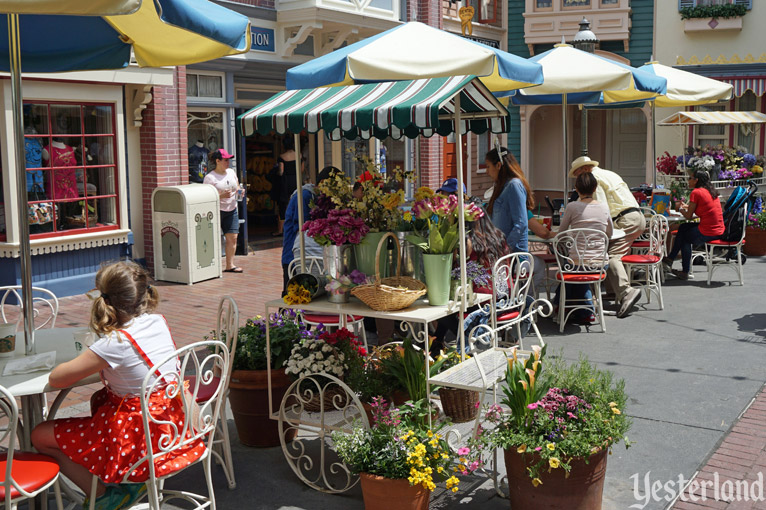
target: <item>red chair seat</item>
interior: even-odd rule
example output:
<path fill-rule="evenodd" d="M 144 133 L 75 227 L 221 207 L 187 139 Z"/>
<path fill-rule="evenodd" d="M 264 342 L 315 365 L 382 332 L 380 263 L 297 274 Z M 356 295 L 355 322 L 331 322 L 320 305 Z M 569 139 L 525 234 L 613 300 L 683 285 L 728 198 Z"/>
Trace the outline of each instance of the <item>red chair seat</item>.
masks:
<path fill-rule="evenodd" d="M 659 256 L 638 254 L 634 254 L 632 255 L 627 255 L 622 257 L 621 262 L 629 264 L 657 264 L 660 260 Z"/>
<path fill-rule="evenodd" d="M 339 324 L 340 320 L 340 316 L 338 315 L 304 314 L 303 317 L 305 321 L 313 323 L 321 323 L 327 325 L 335 325 Z M 363 320 L 363 316 L 359 316 L 353 315 L 353 321 L 358 321 Z"/>
<path fill-rule="evenodd" d="M 606 274 L 596 273 L 573 273 L 575 274 L 565 273 L 563 274 L 559 272 L 557 275 L 557 280 L 568 282 L 595 282 L 603 280 L 606 278 Z"/>
<path fill-rule="evenodd" d="M 197 403 L 202 403 L 206 402 L 212 398 L 220 383 L 220 377 L 214 376 L 213 380 L 209 384 L 200 386 L 196 400 Z M 196 376 L 188 376 L 183 379 L 189 382 L 189 391 L 193 391 L 196 383 Z"/>
<path fill-rule="evenodd" d="M 642 240 L 638 241 L 634 241 L 632 245 L 633 248 L 649 248 L 650 246 L 650 241 L 646 240 Z"/>
<path fill-rule="evenodd" d="M 669 234 L 673 235 L 677 235 L 678 231 L 679 230 L 673 230 L 669 232 L 671 233 Z"/>
<path fill-rule="evenodd" d="M 520 316 L 520 312 L 518 311 L 510 311 L 512 312 L 507 312 L 497 318 L 498 323 L 499 322 L 503 322 L 508 321 L 515 319 Z"/>
<path fill-rule="evenodd" d="M 46 485 L 58 475 L 59 471 L 59 467 L 56 461 L 50 456 L 33 453 L 14 452 L 12 467 L 12 477 L 21 488 L 28 492 L 33 492 L 38 490 Z M 3 453 L 0 457 L 0 483 L 5 482 L 5 477 L 7 465 L 7 455 Z M 11 486 L 11 500 L 23 496 L 15 487 Z M 4 501 L 6 496 L 4 486 L 0 485 L 0 501 Z"/>
<path fill-rule="evenodd" d="M 739 244 L 741 242 L 737 241 L 732 242 L 720 240 L 713 240 L 707 243 L 708 244 L 719 246 L 735 246 Z M 742 240 L 742 244 L 745 244 L 745 240 Z"/>

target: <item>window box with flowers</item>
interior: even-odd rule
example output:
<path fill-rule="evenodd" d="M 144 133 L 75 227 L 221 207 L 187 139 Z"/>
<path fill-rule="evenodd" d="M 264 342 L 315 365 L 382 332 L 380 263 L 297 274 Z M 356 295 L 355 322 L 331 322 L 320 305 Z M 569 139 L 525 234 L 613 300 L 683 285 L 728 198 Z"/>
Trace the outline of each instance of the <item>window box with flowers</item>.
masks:
<path fill-rule="evenodd" d="M 684 32 L 691 32 L 715 30 L 717 31 L 728 30 L 742 30 L 742 18 L 747 12 L 747 6 L 737 3 L 730 4 L 700 5 L 683 7 L 679 11 L 684 22 Z"/>

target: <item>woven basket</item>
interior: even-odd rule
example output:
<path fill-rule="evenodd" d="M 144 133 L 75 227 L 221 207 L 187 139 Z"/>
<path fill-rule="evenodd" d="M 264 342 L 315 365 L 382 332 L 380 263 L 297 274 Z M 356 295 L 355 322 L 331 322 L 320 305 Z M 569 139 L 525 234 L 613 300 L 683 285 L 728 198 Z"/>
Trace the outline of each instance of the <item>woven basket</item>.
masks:
<path fill-rule="evenodd" d="M 451 418 L 454 423 L 461 423 L 471 421 L 475 419 L 479 410 L 476 405 L 479 401 L 479 392 L 470 390 L 451 388 L 439 388 L 439 394 L 445 415 Z"/>
<path fill-rule="evenodd" d="M 426 285 L 418 280 L 408 276 L 401 276 L 401 252 L 398 241 L 395 235 L 388 232 L 380 241 L 377 248 L 375 265 L 376 269 L 375 283 L 355 287 L 351 290 L 351 294 L 358 298 L 373 310 L 382 311 L 394 311 L 403 309 L 408 307 L 415 301 L 426 293 Z M 395 250 L 397 257 L 397 275 L 385 278 L 380 278 L 379 263 L 381 250 L 390 236 L 396 245 Z"/>

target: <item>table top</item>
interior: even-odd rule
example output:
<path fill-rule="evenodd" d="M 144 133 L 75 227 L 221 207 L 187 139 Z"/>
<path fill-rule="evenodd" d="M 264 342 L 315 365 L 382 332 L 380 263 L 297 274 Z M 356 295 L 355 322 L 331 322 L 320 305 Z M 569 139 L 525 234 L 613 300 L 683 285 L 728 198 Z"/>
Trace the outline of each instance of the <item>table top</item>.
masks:
<path fill-rule="evenodd" d="M 56 351 L 56 365 L 73 359 L 81 353 L 76 352 L 73 333 L 83 328 L 52 328 L 48 329 L 41 329 L 35 332 L 35 340 L 36 350 L 38 354 L 51 351 Z M 48 378 L 52 369 L 45 369 L 25 374 L 20 374 L 2 377 L 2 385 L 8 389 L 13 395 L 19 397 L 59 390 L 48 385 Z M 0 375 L 10 360 L 25 356 L 24 332 L 17 333 L 16 349 L 13 357 L 6 357 L 0 358 Z M 95 374 L 80 381 L 72 386 L 81 386 L 101 381 L 99 375 Z"/>
<path fill-rule="evenodd" d="M 314 313 L 339 315 L 343 314 L 418 323 L 429 323 L 459 311 L 459 302 L 442 306 L 429 306 L 427 299 L 419 299 L 408 308 L 397 311 L 375 311 L 356 298 L 352 296 L 349 303 L 343 304 L 330 303 L 325 295 L 307 304 L 286 305 L 282 299 L 272 300 L 266 303 L 266 309 L 290 308 Z M 469 302 L 466 306 L 488 302 L 492 297 L 488 294 L 477 294 L 475 302 Z"/>

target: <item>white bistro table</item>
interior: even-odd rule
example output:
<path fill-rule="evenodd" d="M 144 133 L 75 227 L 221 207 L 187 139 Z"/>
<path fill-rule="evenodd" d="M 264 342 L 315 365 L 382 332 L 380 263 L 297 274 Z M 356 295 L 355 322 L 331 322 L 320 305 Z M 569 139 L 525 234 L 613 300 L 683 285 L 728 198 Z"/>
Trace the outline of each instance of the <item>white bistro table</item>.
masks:
<path fill-rule="evenodd" d="M 284 454 L 293 471 L 305 483 L 316 490 L 332 493 L 340 493 L 351 489 L 358 481 L 331 449 L 328 443 L 330 434 L 334 430 L 349 430 L 355 421 L 368 422 L 361 404 L 353 391 L 340 379 L 325 373 L 310 374 L 293 383 L 276 410 L 271 393 L 270 333 L 266 327 L 269 412 L 272 419 L 279 421 L 280 437 Z M 290 309 L 317 314 L 340 316 L 340 327 L 346 327 L 349 317 L 360 316 L 398 321 L 402 332 L 409 335 L 428 352 L 428 324 L 460 311 L 460 301 L 453 301 L 443 306 L 431 306 L 426 299 L 420 299 L 408 308 L 397 311 L 375 311 L 353 296 L 347 304 L 330 303 L 326 297 L 320 297 L 307 304 L 287 305 L 280 299 L 270 301 L 265 304 L 265 317 L 280 309 Z M 297 397 L 301 382 L 308 382 L 315 389 L 310 392 L 317 395 L 320 402 L 318 411 L 307 411 L 303 392 Z M 466 302 L 466 307 L 488 303 L 492 297 L 487 294 L 475 294 L 474 299 Z M 299 432 L 294 440 L 288 443 L 284 441 L 285 433 L 291 430 Z M 330 396 L 329 386 L 333 391 L 346 393 L 346 397 L 341 398 Z M 424 356 L 426 367 L 428 367 L 428 356 Z"/>
<path fill-rule="evenodd" d="M 63 389 L 51 387 L 47 382 L 52 369 L 44 369 L 24 374 L 2 376 L 2 384 L 16 397 L 20 398 L 22 406 L 22 420 L 23 428 L 20 440 L 22 449 L 29 451 L 32 447 L 30 437 L 32 429 L 44 420 L 45 393 L 60 390 L 59 396 L 51 407 L 49 415 L 53 417 L 63 398 L 71 387 Z M 80 353 L 76 351 L 73 333 L 80 328 L 52 328 L 35 330 L 35 348 L 38 353 L 56 351 L 56 365 L 74 359 Z M 13 357 L 0 358 L 0 375 L 8 362 L 25 356 L 24 332 L 19 332 L 16 336 L 16 348 Z M 96 374 L 71 385 L 75 387 L 99 382 L 99 376 Z"/>

